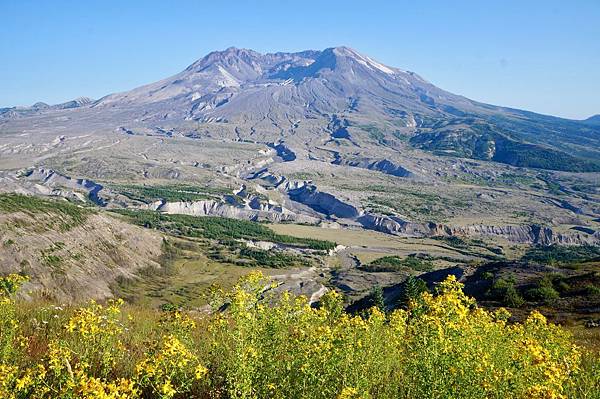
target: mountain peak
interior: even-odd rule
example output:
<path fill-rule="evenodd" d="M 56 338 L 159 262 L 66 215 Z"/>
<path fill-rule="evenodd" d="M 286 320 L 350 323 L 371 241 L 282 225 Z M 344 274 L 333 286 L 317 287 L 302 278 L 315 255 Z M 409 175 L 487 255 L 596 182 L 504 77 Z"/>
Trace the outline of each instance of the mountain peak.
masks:
<path fill-rule="evenodd" d="M 350 47 L 346 46 L 338 46 L 334 47 L 328 48 L 323 51 L 327 52 L 331 52 L 337 55 L 342 56 L 358 57 L 362 57 L 358 52 Z"/>
<path fill-rule="evenodd" d="M 263 56 L 259 53 L 249 49 L 242 49 L 234 47 L 230 47 L 224 50 L 212 52 L 195 62 L 185 70 L 189 72 L 199 72 L 211 68 L 228 71 L 225 73 L 230 73 L 234 76 L 239 77 L 239 74 L 246 75 L 250 72 L 253 77 L 256 73 L 261 73 L 260 60 Z"/>
<path fill-rule="evenodd" d="M 396 72 L 394 69 L 380 63 L 374 60 L 367 56 L 361 54 L 357 51 L 349 47 L 345 46 L 339 46 L 326 49 L 322 52 L 323 55 L 328 56 L 332 56 L 338 59 L 351 59 L 355 63 L 357 63 L 364 67 L 366 67 L 373 71 L 381 72 L 392 75 Z"/>
<path fill-rule="evenodd" d="M 210 53 L 197 62 L 212 62 L 235 59 L 236 58 L 244 60 L 246 62 L 253 60 L 262 56 L 261 54 L 257 52 L 250 49 L 238 48 L 234 47 L 230 47 L 224 50 L 214 51 Z"/>
<path fill-rule="evenodd" d="M 348 101 L 335 98 L 331 91 L 345 97 L 361 92 L 368 93 L 380 92 L 382 87 L 398 86 L 397 92 L 406 92 L 404 97 L 418 98 L 421 94 L 415 94 L 413 84 L 423 84 L 415 75 L 382 64 L 348 46 L 331 47 L 321 51 L 283 52 L 262 54 L 252 50 L 232 46 L 224 50 L 214 51 L 190 65 L 183 71 L 169 78 L 125 92 L 107 96 L 97 103 L 101 106 L 118 102 L 143 104 L 176 99 L 193 102 L 193 109 L 186 114 L 187 118 L 201 116 L 205 118 L 208 113 L 239 113 L 242 108 L 254 109 L 257 104 L 247 103 L 232 106 L 236 99 L 242 101 L 238 94 L 248 89 L 269 91 L 268 98 L 281 96 L 270 92 L 274 90 L 285 92 L 291 90 L 280 88 L 292 82 L 296 85 L 304 84 L 308 91 L 303 90 L 300 96 L 290 93 L 286 94 L 301 109 L 306 109 L 306 104 L 313 104 L 311 109 L 316 108 L 330 112 Z M 281 108 L 282 104 L 266 100 L 264 107 Z M 380 93 L 384 97 L 390 93 Z"/>
<path fill-rule="evenodd" d="M 41 110 L 50 108 L 50 105 L 46 103 L 42 102 L 37 102 L 31 106 L 31 108 L 37 110 Z"/>
<path fill-rule="evenodd" d="M 557 168 L 548 160 L 563 157 L 581 147 L 582 142 L 592 148 L 598 148 L 596 135 L 600 132 L 600 116 L 593 116 L 584 121 L 566 123 L 556 118 L 540 117 L 532 113 L 484 104 L 442 90 L 414 73 L 387 66 L 347 46 L 336 46 L 319 51 L 283 52 L 261 54 L 252 50 L 233 47 L 210 53 L 175 75 L 125 92 L 112 94 L 92 103 L 87 99 L 79 99 L 47 108 L 46 104 L 38 104 L 36 108 L 0 109 L 0 118 L 4 120 L 39 114 L 49 115 L 55 110 L 82 107 L 76 114 L 86 115 L 86 109 L 94 109 L 94 113 L 114 116 L 119 123 L 160 124 L 194 120 L 209 125 L 217 122 L 224 132 L 232 128 L 238 140 L 261 138 L 273 143 L 288 131 L 294 132 L 289 138 L 294 137 L 298 129 L 310 134 L 298 140 L 321 140 L 322 131 L 331 132 L 331 138 L 342 139 L 368 132 L 368 141 L 376 140 L 381 144 L 388 140 L 382 132 L 374 133 L 357 127 L 367 121 L 398 126 L 402 134 L 406 133 L 411 146 L 424 151 L 502 162 L 515 166 L 529 166 L 539 168 Z M 559 170 L 598 171 L 598 164 L 587 160 L 590 156 L 587 152 L 580 152 L 582 157 L 563 162 Z M 546 139 L 533 135 L 529 123 L 546 124 L 541 129 L 548 134 Z M 565 138 L 561 146 L 555 146 L 552 138 L 556 129 L 562 129 Z M 536 155 L 524 157 L 532 151 L 530 142 L 536 140 L 542 145 L 534 148 Z M 516 140 L 511 134 L 518 129 L 524 129 Z M 306 120 L 309 127 L 297 128 Z M 556 148 L 555 153 L 544 147 Z"/>
<path fill-rule="evenodd" d="M 53 107 L 57 109 L 61 109 L 76 108 L 87 105 L 91 104 L 94 100 L 88 97 L 78 97 L 76 99 L 59 104 L 54 105 Z"/>

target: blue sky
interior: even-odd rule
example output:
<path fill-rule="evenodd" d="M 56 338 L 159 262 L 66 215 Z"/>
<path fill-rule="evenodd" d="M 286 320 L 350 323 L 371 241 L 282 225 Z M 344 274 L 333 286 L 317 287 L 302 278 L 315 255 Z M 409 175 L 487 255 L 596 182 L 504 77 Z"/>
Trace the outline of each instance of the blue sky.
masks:
<path fill-rule="evenodd" d="M 172 75 L 208 52 L 232 46 L 250 48 L 261 52 L 318 49 L 339 45 L 347 45 L 386 64 L 414 71 L 443 89 L 481 101 L 572 118 L 583 118 L 600 113 L 600 0 L 442 1 L 313 1 L 307 0 L 285 1 L 60 1 L 0 0 L 0 106 L 28 105 L 38 101 L 57 103 L 81 96 L 100 97 L 111 92 L 122 91 Z"/>

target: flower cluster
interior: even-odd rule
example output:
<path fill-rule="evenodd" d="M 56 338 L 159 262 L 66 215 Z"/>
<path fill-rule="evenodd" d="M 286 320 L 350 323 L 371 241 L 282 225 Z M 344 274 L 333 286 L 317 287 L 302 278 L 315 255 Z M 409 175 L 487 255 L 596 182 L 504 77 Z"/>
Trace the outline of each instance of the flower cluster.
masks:
<path fill-rule="evenodd" d="M 314 398 L 318 399 L 417 398 L 597 398 L 600 391 L 600 362 L 596 359 L 582 361 L 582 350 L 573 345 L 571 336 L 562 328 L 547 322 L 541 314 L 534 312 L 522 323 L 509 323 L 510 314 L 504 309 L 491 312 L 481 308 L 463 293 L 462 285 L 452 276 L 440 284 L 434 294 L 425 293 L 411 302 L 408 308 L 387 314 L 376 308 L 358 316 L 345 312 L 341 296 L 333 291 L 325 293 L 316 309 L 304 298 L 285 293 L 271 294 L 273 285 L 259 273 L 253 273 L 240 281 L 229 293 L 221 293 L 219 311 L 200 317 L 183 311 L 161 312 L 137 308 L 126 308 L 122 301 L 110 301 L 105 305 L 92 302 L 82 308 L 52 308 L 52 314 L 60 317 L 41 328 L 27 328 L 31 307 L 21 311 L 19 303 L 7 296 L 0 306 L 0 397 L 9 399 L 36 398 L 90 398 L 104 399 L 167 398 Z M 132 318 L 127 310 L 136 312 Z"/>
<path fill-rule="evenodd" d="M 190 391 L 195 383 L 202 380 L 208 372 L 208 369 L 201 364 L 197 356 L 190 351 L 179 339 L 172 335 L 164 336 L 159 349 L 153 353 L 148 353 L 145 358 L 136 366 L 137 381 L 141 387 L 148 388 L 158 397 L 163 398 L 171 398 L 178 393 L 185 393 Z"/>
<path fill-rule="evenodd" d="M 86 307 L 76 310 L 74 316 L 70 319 L 66 329 L 71 333 L 75 333 L 79 335 L 83 338 L 88 338 L 100 335 L 107 336 L 114 336 L 122 333 L 122 327 L 118 317 L 121 311 L 121 307 L 123 304 L 123 300 L 111 301 L 107 307 L 100 305 L 93 301 Z"/>
<path fill-rule="evenodd" d="M 535 313 L 524 323 L 507 323 L 510 315 L 505 309 L 490 312 L 476 306 L 475 301 L 464 294 L 460 285 L 452 275 L 438 286 L 436 294 L 425 293 L 406 310 L 399 310 L 386 315 L 375 307 L 365 315 L 352 316 L 344 312 L 340 296 L 332 291 L 323 297 L 319 309 L 312 308 L 304 298 L 284 294 L 276 299 L 268 298 L 265 282 L 254 276 L 235 287 L 229 298 L 228 314 L 217 316 L 211 324 L 213 356 L 217 358 L 229 395 L 240 398 L 293 396 L 311 398 L 351 397 L 355 398 L 448 397 L 559 397 L 566 394 L 570 381 L 577 376 L 580 353 L 564 330 L 548 323 L 539 313 Z M 265 300 L 276 303 L 271 306 L 264 305 Z"/>

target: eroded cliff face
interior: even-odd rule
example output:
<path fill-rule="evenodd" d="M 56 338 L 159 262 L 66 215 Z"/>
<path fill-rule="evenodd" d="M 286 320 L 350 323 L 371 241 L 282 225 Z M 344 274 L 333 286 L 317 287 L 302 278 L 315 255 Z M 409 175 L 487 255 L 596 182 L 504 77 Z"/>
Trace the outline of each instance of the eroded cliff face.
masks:
<path fill-rule="evenodd" d="M 364 212 L 361 208 L 337 197 L 332 194 L 319 191 L 316 186 L 306 183 L 297 183 L 287 182 L 285 188 L 291 199 L 306 205 L 328 217 L 334 217 L 359 223 L 363 228 L 406 237 L 459 236 L 477 236 L 493 238 L 503 238 L 514 243 L 549 245 L 554 244 L 573 245 L 596 244 L 600 243 L 600 231 L 589 234 L 582 232 L 557 233 L 551 228 L 533 224 L 496 226 L 488 225 L 451 226 L 432 222 L 424 223 L 414 222 L 397 217 Z"/>
<path fill-rule="evenodd" d="M 419 223 L 409 222 L 396 217 L 369 214 L 361 216 L 358 220 L 364 228 L 375 230 L 386 233 L 410 237 L 454 236 L 502 238 L 515 243 L 545 245 L 559 244 L 564 245 L 571 245 L 600 244 L 600 233 L 587 234 L 578 232 L 568 233 L 555 233 L 552 228 L 535 225 L 511 225 L 501 226 L 481 225 L 451 226 L 434 223 Z"/>
<path fill-rule="evenodd" d="M 583 234 L 578 232 L 568 233 L 556 233 L 551 227 L 544 227 L 537 225 L 499 226 L 471 225 L 462 227 L 453 227 L 449 228 L 451 235 L 478 235 L 490 237 L 501 237 L 516 243 L 523 243 L 545 245 L 557 244 L 570 245 L 600 244 L 600 233 L 596 232 L 593 234 Z"/>
<path fill-rule="evenodd" d="M 339 218 L 352 219 L 360 216 L 361 212 L 357 207 L 347 202 L 341 200 L 329 193 L 319 191 L 316 186 L 306 184 L 296 188 L 290 189 L 287 193 L 291 199 L 306 205 L 318 212 L 330 216 L 334 216 Z"/>
<path fill-rule="evenodd" d="M 76 201 L 91 201 L 98 205 L 103 206 L 107 205 L 107 199 L 100 195 L 101 190 L 103 195 L 110 195 L 110 190 L 105 189 L 101 184 L 89 179 L 74 178 L 60 173 L 48 168 L 33 168 L 12 173 L 7 172 L 0 174 L 0 180 L 5 191 L 16 191 L 22 193 L 61 197 Z"/>
<path fill-rule="evenodd" d="M 299 215 L 280 206 L 274 206 L 266 204 L 255 204 L 256 209 L 249 207 L 231 205 L 224 202 L 209 200 L 202 201 L 180 202 L 167 202 L 161 203 L 153 207 L 155 210 L 171 214 L 183 214 L 195 216 L 217 216 L 256 221 L 283 222 L 317 223 L 318 219 L 305 215 Z"/>
<path fill-rule="evenodd" d="M 343 165 L 377 171 L 397 177 L 413 177 L 415 174 L 402 166 L 387 159 L 358 158 L 356 159 L 343 159 L 338 154 L 332 163 L 338 165 Z"/>

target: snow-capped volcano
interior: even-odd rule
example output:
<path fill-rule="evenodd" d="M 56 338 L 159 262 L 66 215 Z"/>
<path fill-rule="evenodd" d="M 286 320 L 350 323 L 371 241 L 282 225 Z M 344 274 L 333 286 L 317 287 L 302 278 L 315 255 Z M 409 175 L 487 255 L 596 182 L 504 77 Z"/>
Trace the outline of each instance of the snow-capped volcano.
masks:
<path fill-rule="evenodd" d="M 221 51 L 213 52 L 192 64 L 180 73 L 166 79 L 122 93 L 110 95 L 101 99 L 94 107 L 112 106 L 130 106 L 162 103 L 156 110 L 156 118 L 163 119 L 166 114 L 171 118 L 210 120 L 260 119 L 268 112 L 287 113 L 298 119 L 313 114 L 327 114 L 344 112 L 351 102 L 354 111 L 384 111 L 386 107 L 407 114 L 417 110 L 428 113 L 436 103 L 461 103 L 465 106 L 471 106 L 473 102 L 438 89 L 415 74 L 384 65 L 347 47 L 328 48 L 322 51 L 307 51 L 295 53 L 261 54 L 251 50 L 232 48 Z"/>

